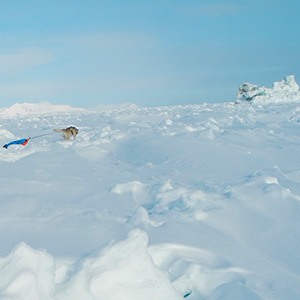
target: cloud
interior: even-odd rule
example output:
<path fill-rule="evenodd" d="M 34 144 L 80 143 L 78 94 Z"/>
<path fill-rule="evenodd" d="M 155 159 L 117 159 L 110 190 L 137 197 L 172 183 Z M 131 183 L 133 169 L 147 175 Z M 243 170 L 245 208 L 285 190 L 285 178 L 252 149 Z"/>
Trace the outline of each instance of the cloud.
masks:
<path fill-rule="evenodd" d="M 140 77 L 146 74 L 152 73 L 161 68 L 163 58 L 159 46 L 162 41 L 150 35 L 140 33 L 128 32 L 95 32 L 78 35 L 68 36 L 61 36 L 50 42 L 57 61 L 60 63 L 54 66 L 59 69 L 62 77 L 66 77 L 67 73 L 70 78 L 86 77 L 107 78 L 114 82 L 120 77 L 127 81 L 131 77 Z"/>
<path fill-rule="evenodd" d="M 110 32 L 108 33 L 96 32 L 94 33 L 90 33 L 84 34 L 77 36 L 60 38 L 56 39 L 57 42 L 66 44 L 70 47 L 75 47 L 81 49 L 93 51 L 94 50 L 116 51 L 137 50 L 148 49 L 158 44 L 158 40 L 152 36 L 139 33 L 123 32 Z"/>
<path fill-rule="evenodd" d="M 10 77 L 17 76 L 29 70 L 40 66 L 48 63 L 53 59 L 49 52 L 44 49 L 40 48 L 23 48 L 21 49 L 13 50 L 0 53 L 0 68 L 2 77 Z"/>

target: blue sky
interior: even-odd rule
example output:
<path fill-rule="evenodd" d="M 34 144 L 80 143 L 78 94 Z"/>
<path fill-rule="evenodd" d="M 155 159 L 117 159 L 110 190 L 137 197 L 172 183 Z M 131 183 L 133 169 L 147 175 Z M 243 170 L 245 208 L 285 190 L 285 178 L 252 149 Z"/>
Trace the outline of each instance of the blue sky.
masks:
<path fill-rule="evenodd" d="M 231 0 L 208 1 L 196 0 L 65 0 L 11 0 L 0 2 L 0 93 L 1 107 L 9 106 L 17 102 L 37 102 L 46 101 L 56 104 L 67 104 L 80 107 L 91 107 L 101 104 L 113 104 L 129 102 L 142 106 L 152 106 L 234 101 L 239 85 L 245 82 L 271 87 L 274 81 L 279 81 L 286 75 L 295 75 L 297 81 L 300 85 L 300 0 L 294 0 Z"/>

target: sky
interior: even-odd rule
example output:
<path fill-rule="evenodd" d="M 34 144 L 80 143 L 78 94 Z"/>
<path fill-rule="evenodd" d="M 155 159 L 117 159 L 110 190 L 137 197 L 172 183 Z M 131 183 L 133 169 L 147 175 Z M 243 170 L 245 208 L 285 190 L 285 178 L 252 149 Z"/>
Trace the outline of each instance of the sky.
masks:
<path fill-rule="evenodd" d="M 280 81 L 286 75 L 295 75 L 296 80 L 300 85 L 300 0 L 294 0 L 205 0 L 75 0 L 11 0 L 0 2 L 0 107 L 7 107 L 17 103 L 30 102 L 35 103 L 45 101 L 55 104 L 67 104 L 77 107 L 93 107 L 103 104 L 116 104 L 130 102 L 143 107 L 152 106 L 177 105 L 234 101 L 239 87 L 244 81 L 271 88 L 274 81 Z"/>

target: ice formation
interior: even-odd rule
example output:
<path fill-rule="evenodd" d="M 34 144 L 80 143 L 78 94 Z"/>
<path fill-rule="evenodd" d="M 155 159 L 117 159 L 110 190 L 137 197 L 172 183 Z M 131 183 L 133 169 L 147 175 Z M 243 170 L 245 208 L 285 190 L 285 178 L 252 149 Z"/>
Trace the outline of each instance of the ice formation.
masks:
<path fill-rule="evenodd" d="M 238 94 L 235 102 L 253 101 L 253 102 L 262 104 L 265 103 L 277 103 L 292 102 L 296 102 L 300 101 L 300 96 L 299 87 L 295 80 L 294 75 L 285 76 L 283 80 L 279 82 L 274 82 L 272 88 L 260 87 L 256 85 L 248 83 L 244 83 L 240 86 Z"/>

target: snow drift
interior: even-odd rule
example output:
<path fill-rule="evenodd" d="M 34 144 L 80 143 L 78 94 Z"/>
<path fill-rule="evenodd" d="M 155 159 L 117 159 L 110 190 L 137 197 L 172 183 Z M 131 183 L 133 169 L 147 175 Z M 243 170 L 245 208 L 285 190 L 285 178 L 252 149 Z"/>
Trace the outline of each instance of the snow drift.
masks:
<path fill-rule="evenodd" d="M 158 300 L 162 299 L 217 300 L 298 300 L 300 296 L 300 221 L 300 168 L 298 164 L 300 139 L 300 104 L 289 96 L 298 93 L 295 87 L 293 92 L 283 84 L 279 91 L 285 95 L 284 102 L 273 101 L 269 92 L 265 105 L 237 105 L 229 103 L 166 107 L 140 108 L 130 105 L 105 109 L 29 114 L 0 117 L 0 141 L 3 145 L 13 139 L 53 132 L 53 128 L 63 128 L 72 124 L 80 129 L 76 141 L 63 141 L 59 133 L 32 140 L 25 146 L 12 146 L 7 149 L 0 148 L 0 164 L 2 168 L 0 179 L 0 298 L 7 300 L 90 300 Z"/>

